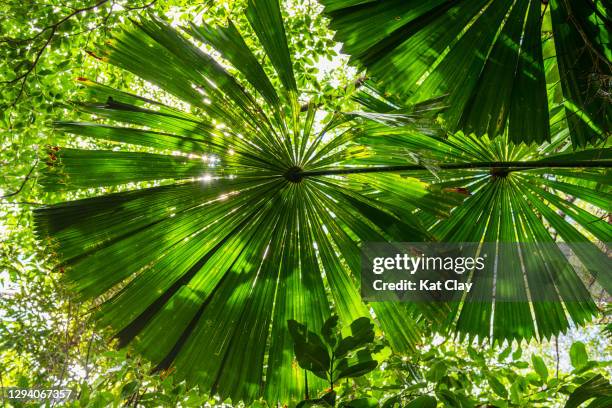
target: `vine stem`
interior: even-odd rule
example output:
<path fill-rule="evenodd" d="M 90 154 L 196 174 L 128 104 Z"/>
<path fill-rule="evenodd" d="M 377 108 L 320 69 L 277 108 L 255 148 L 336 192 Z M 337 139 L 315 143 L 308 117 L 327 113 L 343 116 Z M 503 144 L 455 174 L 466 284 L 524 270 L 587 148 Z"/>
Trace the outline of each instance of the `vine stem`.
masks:
<path fill-rule="evenodd" d="M 492 172 L 501 170 L 505 173 L 509 172 L 529 169 L 548 168 L 608 168 L 612 167 L 612 160 L 608 160 L 594 161 L 588 160 L 586 161 L 574 161 L 570 163 L 566 162 L 544 161 L 539 162 L 527 161 L 495 162 L 450 163 L 437 165 L 436 167 L 441 170 L 480 169 L 491 169 Z M 427 166 L 415 164 L 413 165 L 402 165 L 352 168 L 344 168 L 300 171 L 297 175 L 301 177 L 351 174 L 366 173 L 392 172 L 422 170 L 427 170 Z"/>

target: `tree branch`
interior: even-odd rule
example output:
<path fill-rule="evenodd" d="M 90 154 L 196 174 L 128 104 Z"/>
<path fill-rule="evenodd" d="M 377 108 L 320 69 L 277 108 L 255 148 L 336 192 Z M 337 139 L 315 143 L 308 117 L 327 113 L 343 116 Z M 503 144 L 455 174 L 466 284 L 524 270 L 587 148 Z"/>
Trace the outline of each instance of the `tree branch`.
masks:
<path fill-rule="evenodd" d="M 101 0 L 90 6 L 78 9 L 74 9 L 74 11 L 68 14 L 55 23 L 44 28 L 30 39 L 22 40 L 16 40 L 16 42 L 27 43 L 35 40 L 45 32 L 50 31 L 47 39 L 42 46 L 36 53 L 33 61 L 29 68 L 23 73 L 11 80 L 0 82 L 6 84 L 13 84 L 20 81 L 21 83 L 18 93 L 11 105 L 14 107 L 23 94 L 27 80 L 30 75 L 35 69 L 41 57 L 51 42 L 60 26 L 73 17 L 83 12 L 91 10 L 108 2 L 110 0 Z M 10 39 L 4 39 L 3 42 L 10 42 Z"/>
<path fill-rule="evenodd" d="M 0 82 L 3 84 L 15 84 L 20 82 L 19 90 L 11 105 L 14 107 L 23 94 L 27 80 L 32 73 L 35 72 L 37 64 L 55 36 L 59 28 L 66 22 L 75 16 L 84 12 L 92 10 L 110 1 L 111 0 L 101 0 L 89 6 L 81 8 L 73 8 L 71 13 L 66 15 L 56 22 L 43 28 L 37 33 L 31 37 L 22 39 L 14 38 L 6 38 L 0 39 L 0 43 L 8 43 L 24 45 L 35 41 L 45 33 L 49 32 L 48 36 L 43 44 L 35 54 L 33 61 L 26 71 L 18 75 L 14 78 L 10 80 Z M 125 7 L 126 10 L 131 11 L 145 9 L 151 7 L 158 0 L 153 0 L 144 5 L 133 7 Z M 112 12 L 111 9 L 103 20 L 103 25 L 105 25 Z"/>
<path fill-rule="evenodd" d="M 37 158 L 35 162 L 27 174 L 19 188 L 15 191 L 11 193 L 1 196 L 0 195 L 0 199 L 3 199 L 14 196 L 20 193 L 23 189 L 25 185 L 30 178 L 32 174 L 38 163 L 38 159 Z"/>

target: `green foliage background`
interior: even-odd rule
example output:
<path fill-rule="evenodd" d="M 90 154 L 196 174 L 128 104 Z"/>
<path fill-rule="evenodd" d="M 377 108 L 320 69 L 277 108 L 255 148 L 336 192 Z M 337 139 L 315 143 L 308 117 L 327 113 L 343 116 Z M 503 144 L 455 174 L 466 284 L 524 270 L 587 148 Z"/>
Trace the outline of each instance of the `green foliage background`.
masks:
<path fill-rule="evenodd" d="M 0 4 L 0 129 L 2 136 L 0 192 L 0 303 L 0 386 L 41 387 L 61 386 L 73 388 L 77 397 L 72 406 L 102 406 L 128 404 L 151 406 L 182 404 L 188 406 L 222 402 L 202 390 L 174 382 L 172 370 L 151 374 L 151 366 L 128 348 L 117 350 L 108 340 L 111 334 L 93 325 L 90 312 L 94 302 L 76 302 L 60 283 L 50 253 L 35 241 L 32 225 L 32 209 L 41 205 L 117 191 L 123 187 L 73 192 L 51 192 L 43 190 L 37 182 L 44 146 L 94 147 L 91 140 L 67 139 L 52 130 L 54 120 L 77 120 L 85 117 L 66 102 L 78 98 L 77 77 L 92 78 L 114 87 L 174 104 L 180 103 L 137 77 L 98 60 L 96 52 L 121 24 L 148 11 L 183 24 L 197 16 L 211 23 L 223 23 L 230 16 L 240 29 L 248 24 L 243 14 L 244 2 L 185 1 L 74 1 L 69 3 L 48 0 L 26 5 L 21 1 L 8 0 Z M 391 354 L 389 347 L 377 357 L 382 363 L 379 370 L 341 385 L 338 394 L 346 400 L 367 397 L 404 404 L 423 394 L 435 395 L 448 406 L 466 404 L 461 398 L 471 398 L 470 403 L 496 401 L 497 406 L 561 405 L 570 393 L 594 373 L 609 374 L 610 345 L 600 327 L 607 321 L 603 318 L 584 328 L 572 330 L 569 337 L 529 347 L 522 343 L 469 346 L 440 338 L 423 326 L 424 333 L 417 351 L 409 355 Z M 364 74 L 348 65 L 348 56 L 338 56 L 338 49 L 317 2 L 296 0 L 285 4 L 285 22 L 290 44 L 299 89 L 321 100 L 321 106 L 331 111 L 358 106 L 348 98 Z M 584 339 L 589 354 L 585 356 L 580 345 L 572 346 L 571 337 Z M 340 62 L 334 70 L 322 70 L 321 60 Z M 112 148 L 98 141 L 95 147 Z"/>

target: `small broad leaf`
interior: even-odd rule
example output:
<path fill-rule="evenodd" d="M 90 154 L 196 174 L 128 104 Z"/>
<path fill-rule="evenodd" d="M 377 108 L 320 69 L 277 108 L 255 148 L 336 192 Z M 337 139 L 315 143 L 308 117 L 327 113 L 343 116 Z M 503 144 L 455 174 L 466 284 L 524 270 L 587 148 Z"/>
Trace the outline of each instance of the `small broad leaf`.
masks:
<path fill-rule="evenodd" d="M 397 394 L 395 394 L 388 398 L 382 403 L 381 408 L 393 408 L 397 406 L 401 406 L 401 396 Z"/>
<path fill-rule="evenodd" d="M 327 393 L 320 399 L 324 401 L 325 401 L 328 405 L 333 406 L 335 405 L 336 397 L 337 395 L 335 391 L 331 391 Z"/>
<path fill-rule="evenodd" d="M 321 330 L 321 333 L 325 341 L 332 347 L 336 345 L 338 336 L 337 329 L 339 318 L 337 315 L 333 315 L 325 322 Z"/>
<path fill-rule="evenodd" d="M 496 394 L 502 398 L 506 398 L 508 397 L 508 393 L 505 386 L 496 378 L 493 376 L 488 376 L 487 379 L 489 384 L 491 388 L 494 392 Z"/>
<path fill-rule="evenodd" d="M 313 372 L 317 376 L 323 379 L 327 379 L 326 373 L 329 362 L 329 358 L 324 349 L 319 348 L 309 343 L 295 344 L 295 349 L 296 357 L 301 368 L 303 368 Z"/>
<path fill-rule="evenodd" d="M 481 353 L 480 354 L 477 350 L 470 346 L 468 346 L 467 350 L 470 357 L 471 358 L 477 363 L 482 364 L 486 364 L 486 362 L 484 358 Z"/>
<path fill-rule="evenodd" d="M 342 378 L 357 377 L 364 375 L 375 369 L 379 363 L 375 360 L 365 360 L 352 365 L 347 365 L 339 370 L 334 380 L 338 380 Z M 341 360 L 345 362 L 345 359 Z"/>
<path fill-rule="evenodd" d="M 522 355 L 522 349 L 519 344 L 516 349 L 512 354 L 512 359 L 515 360 L 515 361 L 520 359 Z"/>
<path fill-rule="evenodd" d="M 307 334 L 308 330 L 307 330 L 306 326 L 294 320 L 288 320 L 287 323 L 289 332 L 295 342 L 303 342 L 307 341 Z"/>
<path fill-rule="evenodd" d="M 374 341 L 374 326 L 367 317 L 363 317 L 353 321 L 350 326 L 352 335 L 342 339 L 336 348 L 335 353 L 335 357 L 342 357 L 351 352 Z"/>
<path fill-rule="evenodd" d="M 436 408 L 437 404 L 437 402 L 436 398 L 430 396 L 422 395 L 424 396 L 420 396 L 413 400 L 408 403 L 405 407 L 406 408 Z"/>
<path fill-rule="evenodd" d="M 512 352 L 512 348 L 511 345 L 509 345 L 503 350 L 502 350 L 498 356 L 498 360 L 499 362 L 503 362 L 511 353 Z"/>
<path fill-rule="evenodd" d="M 332 407 L 335 405 L 336 395 L 336 391 L 330 391 L 324 395 L 320 398 L 304 400 L 297 404 L 295 408 L 321 407 Z"/>
<path fill-rule="evenodd" d="M 290 333 L 294 341 L 294 350 L 300 367 L 310 371 L 321 378 L 326 379 L 326 373 L 330 365 L 330 358 L 327 349 L 318 335 L 312 332 L 307 330 L 306 326 L 299 323 L 294 320 L 289 320 L 288 323 Z"/>
<path fill-rule="evenodd" d="M 447 368 L 446 364 L 442 361 L 438 361 L 431 365 L 430 370 L 426 374 L 426 378 L 431 382 L 437 382 L 441 380 L 446 374 Z"/>
<path fill-rule="evenodd" d="M 138 381 L 132 381 L 127 383 L 122 387 L 121 392 L 121 396 L 122 398 L 126 398 L 131 395 L 135 393 L 138 389 L 139 384 Z"/>
<path fill-rule="evenodd" d="M 538 356 L 534 355 L 532 355 L 532 363 L 535 371 L 545 383 L 546 379 L 547 381 L 548 375 L 549 375 L 548 370 L 542 358 Z"/>
<path fill-rule="evenodd" d="M 534 385 L 538 387 L 542 386 L 543 382 L 541 377 L 540 376 L 540 375 L 535 372 L 530 372 L 525 375 L 525 379 L 526 379 L 528 383 Z"/>
<path fill-rule="evenodd" d="M 578 369 L 584 366 L 588 361 L 588 355 L 584 343 L 578 341 L 573 343 L 570 349 L 570 357 L 571 363 L 574 368 Z"/>
<path fill-rule="evenodd" d="M 459 399 L 458 395 L 451 391 L 443 389 L 436 391 L 436 394 L 444 406 L 453 407 L 461 407 L 463 406 L 460 399 Z"/>
<path fill-rule="evenodd" d="M 365 336 L 369 335 L 370 331 L 373 331 L 373 327 L 374 327 L 369 318 L 365 317 L 361 317 L 352 322 L 350 326 L 353 337 L 359 338 L 365 335 Z"/>
<path fill-rule="evenodd" d="M 576 375 L 580 375 L 600 365 L 601 364 L 596 361 L 588 361 L 587 363 L 580 368 L 576 369 L 572 372 Z"/>

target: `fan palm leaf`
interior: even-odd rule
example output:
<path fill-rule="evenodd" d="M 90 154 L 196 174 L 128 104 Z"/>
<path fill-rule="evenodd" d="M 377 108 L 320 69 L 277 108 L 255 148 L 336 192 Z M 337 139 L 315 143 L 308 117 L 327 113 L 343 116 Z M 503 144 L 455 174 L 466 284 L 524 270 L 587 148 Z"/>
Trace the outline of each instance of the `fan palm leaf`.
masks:
<path fill-rule="evenodd" d="M 612 192 L 610 185 L 611 148 L 593 148 L 569 153 L 568 128 L 561 129 L 550 144 L 539 146 L 514 145 L 505 135 L 492 139 L 459 133 L 445 137 L 419 134 L 403 126 L 389 127 L 370 122 L 362 127 L 356 139 L 376 152 L 366 159 L 355 159 L 354 162 L 385 161 L 389 169 L 426 180 L 444 189 L 459 191 L 468 196 L 462 205 L 454 209 L 450 217 L 442 220 L 423 214 L 421 219 L 441 242 L 519 242 L 523 251 L 532 248 L 535 254 L 544 246 L 550 251 L 534 257 L 536 265 L 550 264 L 552 257 L 566 258 L 552 242 L 563 242 L 592 274 L 585 276 L 581 266 L 567 266 L 567 271 L 533 267 L 500 274 L 491 279 L 478 279 L 468 298 L 483 299 L 488 293 L 493 302 L 466 301 L 449 306 L 445 314 L 443 306 L 424 312 L 440 323 L 440 328 L 451 329 L 462 335 L 499 340 L 521 340 L 535 337 L 546 338 L 568 330 L 571 321 L 580 325 L 599 312 L 588 291 L 587 285 L 596 281 L 609 295 L 612 289 L 612 271 L 606 245 L 612 239 L 612 229 L 608 217 L 611 210 Z M 385 99 L 370 83 L 354 98 L 368 109 L 391 114 L 402 109 Z M 512 288 L 524 302 L 506 302 L 501 288 Z M 544 287 L 555 288 L 554 293 L 545 302 L 537 291 Z M 436 170 L 427 172 L 419 169 L 427 159 Z M 420 153 L 415 162 L 414 152 Z"/>
<path fill-rule="evenodd" d="M 411 177 L 392 176 L 377 182 L 377 175 L 354 177 L 304 176 L 304 172 L 342 166 L 369 153 L 353 139 L 362 120 L 346 122 L 357 115 L 330 114 L 320 130 L 315 130 L 315 104 L 302 112 L 277 0 L 249 2 L 245 15 L 277 75 L 270 78 L 236 27 L 189 26 L 188 31 L 196 39 L 217 50 L 225 62 L 233 66 L 235 75 L 195 44 L 161 20 L 152 17 L 139 22 L 117 35 L 100 58 L 135 74 L 180 99 L 191 108 L 180 109 L 81 78 L 90 100 L 76 105 L 97 122 L 58 122 L 55 129 L 64 133 L 117 144 L 113 151 L 50 147 L 41 183 L 50 190 L 73 191 L 92 189 L 93 197 L 51 205 L 36 211 L 35 219 L 38 236 L 55 249 L 66 283 L 82 301 L 96 299 L 96 315 L 102 324 L 112 326 L 121 345 L 130 344 L 160 369 L 173 367 L 177 376 L 221 396 L 249 402 L 259 397 L 281 402 L 304 398 L 306 383 L 313 393 L 325 385 L 297 366 L 286 322 L 293 319 L 318 328 L 334 312 L 346 323 L 371 313 L 359 296 L 357 279 L 362 241 L 418 241 L 434 239 L 416 215 L 417 208 L 435 217 L 447 215 L 463 198 Z M 412 348 L 419 339 L 416 326 L 400 304 L 372 304 L 372 309 L 392 346 L 403 352 Z M 418 124 L 421 113 L 405 112 L 400 117 Z M 110 194 L 95 188 L 117 186 L 124 190 Z"/>
<path fill-rule="evenodd" d="M 541 143 L 550 139 L 549 116 L 553 116 L 555 110 L 561 110 L 569 128 L 573 145 L 581 147 L 596 143 L 609 136 L 612 119 L 609 84 L 612 73 L 612 52 L 610 47 L 611 9 L 609 1 L 530 0 L 428 1 L 322 0 L 331 19 L 331 28 L 337 30 L 336 39 L 344 44 L 344 51 L 368 69 L 369 74 L 386 92 L 406 101 L 417 101 L 438 94 L 448 94 L 449 108 L 442 115 L 449 130 L 495 137 L 506 132 L 512 142 Z"/>

